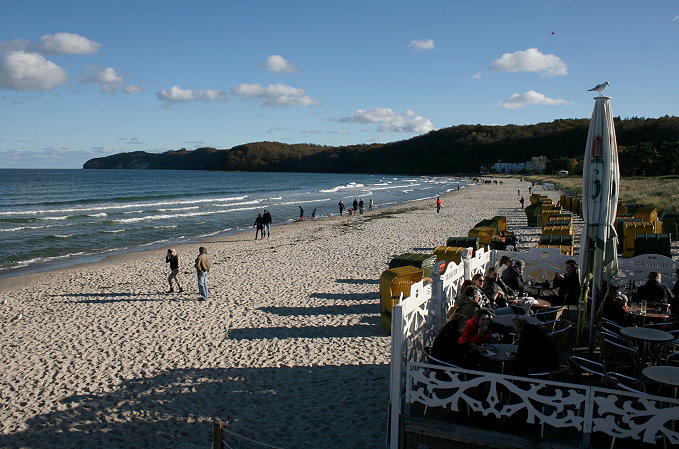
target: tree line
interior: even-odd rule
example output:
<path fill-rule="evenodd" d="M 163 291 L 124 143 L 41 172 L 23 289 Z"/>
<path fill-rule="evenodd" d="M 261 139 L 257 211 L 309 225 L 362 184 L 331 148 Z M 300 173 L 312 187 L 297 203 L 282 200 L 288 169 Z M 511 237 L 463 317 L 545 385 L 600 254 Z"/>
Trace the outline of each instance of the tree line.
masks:
<path fill-rule="evenodd" d="M 201 148 L 191 151 L 183 149 L 161 153 L 134 152 L 118 154 L 86 161 L 83 168 L 162 169 L 249 171 L 346 172 L 412 174 L 477 173 L 482 165 L 491 165 L 495 162 L 524 162 L 538 156 L 546 157 L 546 172 L 555 172 L 563 169 L 576 174 L 581 172 L 589 123 L 589 119 L 560 119 L 552 122 L 518 126 L 461 125 L 437 130 L 410 139 L 384 144 L 368 144 L 336 147 L 311 144 L 287 144 L 276 142 L 257 142 L 240 145 L 229 149 Z M 647 118 L 615 118 L 621 174 L 640 176 L 679 175 L 679 118 L 666 116 L 655 119 Z"/>

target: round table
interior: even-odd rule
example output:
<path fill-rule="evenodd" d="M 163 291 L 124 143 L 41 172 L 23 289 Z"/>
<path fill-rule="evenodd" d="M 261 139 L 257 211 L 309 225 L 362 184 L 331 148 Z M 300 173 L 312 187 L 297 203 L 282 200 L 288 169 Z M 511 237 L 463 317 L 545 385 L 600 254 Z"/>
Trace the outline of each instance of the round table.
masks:
<path fill-rule="evenodd" d="M 543 296 L 544 292 L 549 292 L 554 293 L 554 289 L 548 282 L 545 284 L 534 284 L 530 285 L 527 289 L 530 291 L 535 291 L 537 296 Z"/>
<path fill-rule="evenodd" d="M 640 308 L 641 307 L 635 306 L 630 308 L 627 312 L 629 314 L 637 317 L 641 317 L 645 321 L 650 321 L 654 322 L 659 321 L 664 321 L 670 318 L 670 315 L 661 311 L 657 311 L 653 309 L 647 309 L 647 313 L 641 313 Z"/>
<path fill-rule="evenodd" d="M 679 367 L 675 366 L 652 366 L 650 367 L 644 368 L 642 372 L 644 376 L 653 381 L 673 387 L 676 396 L 677 389 L 679 386 Z"/>
<path fill-rule="evenodd" d="M 518 348 L 516 344 L 506 344 L 496 343 L 498 344 L 483 345 L 489 352 L 480 354 L 482 355 L 490 360 L 503 363 L 514 359 L 515 357 L 508 354 L 515 354 Z"/>
<path fill-rule="evenodd" d="M 641 349 L 641 358 L 643 363 L 646 364 L 646 346 L 648 342 L 656 343 L 670 341 L 674 339 L 673 335 L 667 332 L 660 330 L 651 328 L 639 327 L 625 327 L 620 329 L 620 333 L 625 336 L 642 342 Z"/>
<path fill-rule="evenodd" d="M 501 325 L 510 327 L 514 325 L 513 324 L 514 318 L 522 317 L 526 319 L 526 321 L 530 324 L 536 325 L 540 325 L 542 323 L 538 319 L 532 316 L 518 315 L 507 314 L 505 315 L 497 315 L 493 317 L 492 321 Z"/>

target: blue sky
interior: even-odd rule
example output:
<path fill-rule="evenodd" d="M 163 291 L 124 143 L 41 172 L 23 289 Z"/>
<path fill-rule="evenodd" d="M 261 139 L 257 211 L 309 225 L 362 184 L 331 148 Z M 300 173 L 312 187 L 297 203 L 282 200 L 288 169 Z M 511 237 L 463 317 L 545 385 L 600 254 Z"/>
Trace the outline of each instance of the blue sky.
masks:
<path fill-rule="evenodd" d="M 436 129 L 463 124 L 531 124 L 559 118 L 589 118 L 594 106 L 589 88 L 608 80 L 614 114 L 622 117 L 679 115 L 679 0 L 639 1 L 454 1 L 450 0 L 386 1 L 172 1 L 26 0 L 0 2 L 0 168 L 79 168 L 89 158 L 140 150 L 154 152 L 206 146 L 225 148 L 259 140 L 340 145 L 403 140 Z"/>

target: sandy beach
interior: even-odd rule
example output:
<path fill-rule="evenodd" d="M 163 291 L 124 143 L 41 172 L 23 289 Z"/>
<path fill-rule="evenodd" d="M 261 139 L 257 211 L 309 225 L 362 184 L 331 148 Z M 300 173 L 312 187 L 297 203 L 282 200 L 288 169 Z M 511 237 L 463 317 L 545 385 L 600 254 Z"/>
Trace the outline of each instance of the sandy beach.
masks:
<path fill-rule="evenodd" d="M 199 302 L 193 262 L 199 245 L 177 247 L 184 293 L 166 294 L 168 270 L 162 250 L 112 257 L 103 262 L 56 271 L 0 280 L 0 325 L 0 448 L 127 447 L 210 448 L 212 421 L 225 421 L 227 430 L 273 446 L 287 448 L 384 448 L 389 388 L 390 336 L 379 326 L 378 279 L 392 257 L 405 252 L 430 252 L 451 236 L 463 236 L 480 220 L 506 214 L 509 226 L 522 240 L 520 247 L 535 246 L 539 230 L 525 227 L 525 215 L 519 206 L 517 189 L 521 189 L 528 205 L 528 183 L 505 177 L 502 185 L 479 185 L 446 195 L 439 215 L 432 200 L 372 211 L 362 216 L 345 216 L 272 227 L 271 239 L 254 241 L 254 230 L 205 242 L 213 264 L 209 277 L 210 300 Z M 559 191 L 535 190 L 558 199 Z M 238 440 L 226 435 L 235 448 Z"/>

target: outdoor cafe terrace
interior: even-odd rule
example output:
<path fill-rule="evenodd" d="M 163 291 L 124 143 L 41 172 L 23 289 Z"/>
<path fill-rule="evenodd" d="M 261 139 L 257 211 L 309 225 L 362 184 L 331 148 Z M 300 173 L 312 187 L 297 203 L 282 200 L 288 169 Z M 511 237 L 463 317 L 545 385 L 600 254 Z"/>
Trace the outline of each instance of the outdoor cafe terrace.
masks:
<path fill-rule="evenodd" d="M 486 447 L 500 448 L 521 447 L 644 447 L 663 448 L 679 446 L 679 354 L 679 331 L 663 322 L 667 317 L 665 310 L 629 310 L 636 315 L 633 326 L 624 326 L 605 320 L 598 320 L 589 326 L 580 306 L 560 307 L 533 307 L 529 319 L 551 333 L 558 349 L 561 366 L 557 370 L 525 376 L 503 374 L 515 350 L 512 340 L 496 343 L 485 350 L 492 368 L 481 370 L 464 369 L 435 359 L 429 351 L 464 280 L 493 266 L 504 254 L 526 261 L 526 277 L 537 279 L 551 279 L 555 273 L 564 271 L 565 261 L 572 258 L 553 248 L 534 248 L 526 252 L 480 251 L 459 264 L 449 263 L 443 274 L 432 276 L 432 282 L 421 281 L 413 285 L 410 294 L 392 308 L 392 347 L 389 444 L 391 448 Z M 660 255 L 643 255 L 619 260 L 619 270 L 612 283 L 625 288 L 642 283 L 652 271 L 659 272 L 670 287 L 679 263 Z M 511 325 L 512 314 L 495 318 Z"/>

